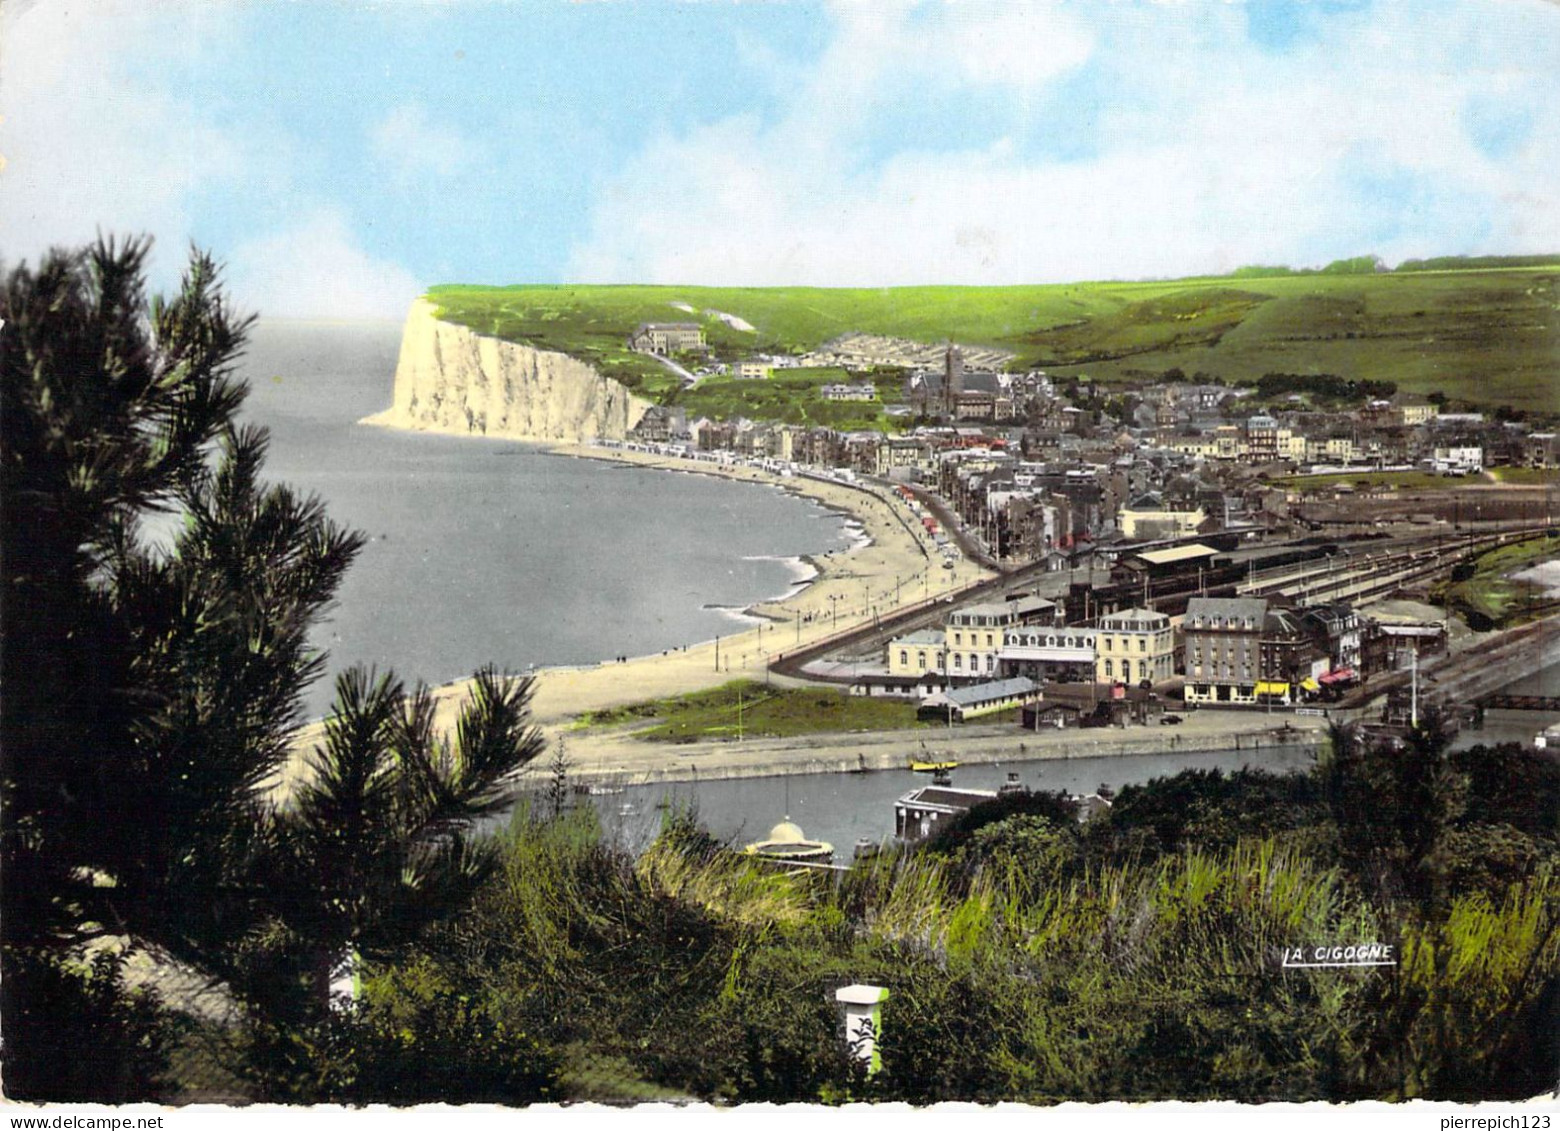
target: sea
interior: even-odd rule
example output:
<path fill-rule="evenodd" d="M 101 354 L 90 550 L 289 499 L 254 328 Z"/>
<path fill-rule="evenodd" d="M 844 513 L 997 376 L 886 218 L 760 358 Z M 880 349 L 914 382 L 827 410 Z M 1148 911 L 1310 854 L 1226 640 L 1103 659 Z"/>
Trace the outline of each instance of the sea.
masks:
<path fill-rule="evenodd" d="M 251 390 L 241 417 L 270 431 L 266 477 L 320 497 L 333 520 L 362 532 L 368 539 L 313 642 L 327 651 L 329 675 L 309 690 L 305 705 L 312 718 L 327 713 L 335 675 L 356 664 L 391 670 L 405 680 L 435 684 L 468 676 L 486 663 L 520 674 L 534 667 L 587 664 L 681 647 L 752 626 L 743 608 L 786 594 L 814 573 L 801 558 L 846 549 L 860 534 L 852 520 L 774 487 L 550 455 L 534 444 L 394 431 L 357 423 L 390 405 L 401 330 L 399 323 L 324 323 L 261 321 L 253 332 L 239 370 Z"/>

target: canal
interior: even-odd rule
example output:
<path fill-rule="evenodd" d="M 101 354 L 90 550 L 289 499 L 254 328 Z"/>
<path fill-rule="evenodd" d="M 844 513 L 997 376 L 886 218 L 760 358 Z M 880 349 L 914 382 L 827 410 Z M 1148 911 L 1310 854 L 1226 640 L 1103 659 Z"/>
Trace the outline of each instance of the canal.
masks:
<path fill-rule="evenodd" d="M 613 793 L 592 796 L 607 832 L 629 848 L 642 848 L 655 835 L 668 806 L 692 806 L 711 833 L 738 846 L 765 837 L 772 826 L 788 816 L 809 838 L 833 844 L 836 862 L 848 862 L 858 839 L 878 843 L 893 836 L 895 801 L 908 791 L 931 783 L 931 776 L 901 769 L 852 773 L 827 773 L 629 786 Z M 1103 784 L 1116 788 L 1174 774 L 1185 769 L 1219 769 L 1229 772 L 1249 766 L 1281 773 L 1309 768 L 1314 762 L 1309 748 L 1297 746 L 1238 751 L 1011 761 L 1006 763 L 966 765 L 952 772 L 953 786 L 994 791 L 1014 771 L 1022 784 L 1039 791 L 1089 794 Z"/>
<path fill-rule="evenodd" d="M 1468 728 L 1459 735 L 1454 744 L 1458 749 L 1480 744 L 1489 745 L 1506 742 L 1514 742 L 1531 745 L 1535 736 L 1547 727 L 1560 722 L 1560 712 L 1550 712 L 1523 710 L 1487 710 L 1482 728 Z M 1499 689 L 1501 694 L 1560 697 L 1560 662 L 1536 670 Z"/>

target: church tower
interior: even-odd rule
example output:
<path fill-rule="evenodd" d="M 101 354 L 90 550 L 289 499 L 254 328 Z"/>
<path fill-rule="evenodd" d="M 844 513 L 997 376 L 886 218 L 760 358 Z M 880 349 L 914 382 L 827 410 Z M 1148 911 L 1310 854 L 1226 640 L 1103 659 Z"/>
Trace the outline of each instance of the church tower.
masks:
<path fill-rule="evenodd" d="M 943 384 L 944 413 L 951 419 L 956 418 L 959 399 L 962 392 L 963 370 L 963 360 L 962 353 L 957 346 L 950 342 L 945 353 L 945 364 Z"/>

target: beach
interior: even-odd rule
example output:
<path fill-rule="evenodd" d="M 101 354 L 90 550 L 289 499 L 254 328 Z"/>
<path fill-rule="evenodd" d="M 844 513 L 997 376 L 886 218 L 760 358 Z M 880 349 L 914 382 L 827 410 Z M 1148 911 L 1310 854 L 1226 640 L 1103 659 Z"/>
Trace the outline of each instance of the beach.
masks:
<path fill-rule="evenodd" d="M 712 475 L 789 491 L 851 518 L 861 529 L 851 548 L 799 559 L 793 589 L 744 609 L 745 627 L 713 639 L 651 654 L 581 666 L 540 668 L 523 674 L 533 677 L 532 716 L 550 741 L 567 733 L 581 713 L 699 690 L 740 678 L 763 678 L 769 659 L 849 630 L 901 607 L 967 587 L 994 575 L 962 557 L 952 569 L 944 568 L 938 550 L 889 491 L 870 484 L 849 484 L 798 475 L 783 477 L 756 468 L 584 445 L 550 448 L 553 457 L 590 459 L 659 469 L 672 473 Z M 440 728 L 452 726 L 469 681 L 460 680 L 434 688 Z M 320 725 L 316 722 L 300 730 L 290 779 L 319 738 Z M 718 759 L 710 759 L 703 772 L 719 773 Z M 646 757 L 662 756 L 652 748 Z"/>
<path fill-rule="evenodd" d="M 814 575 L 787 594 L 748 607 L 754 626 L 731 636 L 665 652 L 585 667 L 540 669 L 532 708 L 538 722 L 551 729 L 583 712 L 701 689 L 745 676 L 761 677 L 770 658 L 847 630 L 907 605 L 981 581 L 993 574 L 964 559 L 945 570 L 929 539 L 907 525 L 908 511 L 883 489 L 868 485 L 854 486 L 801 476 L 782 477 L 754 468 L 594 447 L 553 448 L 557 456 L 606 460 L 682 473 L 712 474 L 790 491 L 850 517 L 860 524 L 862 534 L 853 548 L 805 559 Z M 448 689 L 458 695 L 460 683 Z"/>

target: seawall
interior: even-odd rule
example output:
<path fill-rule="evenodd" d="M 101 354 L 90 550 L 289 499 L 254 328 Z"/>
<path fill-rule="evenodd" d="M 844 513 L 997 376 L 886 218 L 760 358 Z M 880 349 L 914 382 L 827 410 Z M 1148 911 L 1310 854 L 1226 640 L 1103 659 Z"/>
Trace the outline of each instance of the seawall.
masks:
<path fill-rule="evenodd" d="M 368 424 L 412 430 L 568 444 L 597 438 L 623 439 L 652 403 L 631 393 L 626 387 L 599 374 L 592 366 L 569 355 L 496 339 L 438 319 L 433 304 L 422 298 L 413 303 L 404 325 L 391 408 L 363 420 Z"/>
<path fill-rule="evenodd" d="M 1252 766 L 1263 766 L 1265 757 L 1279 750 L 1301 749 L 1319 755 L 1328 740 L 1328 730 L 1318 720 L 1305 719 L 1303 726 L 1255 725 L 1249 720 L 1203 732 L 1179 733 L 1177 728 L 1156 726 L 1027 732 L 1014 727 L 980 728 L 980 733 L 960 734 L 942 742 L 927 742 L 920 730 L 810 736 L 806 739 L 709 742 L 682 745 L 639 742 L 631 753 L 621 742 L 612 751 L 593 746 L 582 736 L 570 735 L 570 755 L 578 757 L 569 774 L 581 781 L 644 784 L 904 769 L 912 758 L 952 759 L 966 765 L 1123 756 L 1164 755 L 1169 766 L 1185 755 L 1231 751 L 1250 752 Z"/>

